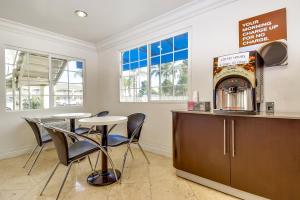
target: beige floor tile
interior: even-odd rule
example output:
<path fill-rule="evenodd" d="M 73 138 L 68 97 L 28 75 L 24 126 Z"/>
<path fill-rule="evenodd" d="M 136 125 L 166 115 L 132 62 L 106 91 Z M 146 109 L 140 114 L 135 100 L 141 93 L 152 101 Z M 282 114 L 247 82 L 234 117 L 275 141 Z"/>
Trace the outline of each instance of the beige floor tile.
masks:
<path fill-rule="evenodd" d="M 134 166 L 132 166 L 126 167 L 124 170 L 122 179 L 122 183 L 136 183 L 145 182 L 149 182 L 149 169 L 147 165 L 146 165 L 138 167 Z"/>
<path fill-rule="evenodd" d="M 117 184 L 113 186 L 109 193 L 108 200 L 151 200 L 150 182 L 143 182 L 141 183 L 127 183 Z"/>
<path fill-rule="evenodd" d="M 27 173 L 23 171 L 23 174 L 20 173 L 15 173 L 15 175 L 7 175 L 5 171 L 1 173 L 4 173 L 4 175 L 0 183 L 0 190 L 5 190 L 24 189 L 29 189 L 36 185 L 34 180 L 32 177 L 25 175 L 24 174 Z M 6 170 L 6 171 L 10 171 L 11 170 Z"/>
<path fill-rule="evenodd" d="M 21 190 L 6 190 L 0 191 L 0 199 L 7 200 L 5 199 L 10 200 L 17 200 L 19 199 L 27 193 L 27 190 L 23 190 L 25 189 Z"/>
<path fill-rule="evenodd" d="M 166 166 L 153 165 L 153 164 L 149 166 L 149 176 L 151 180 L 156 181 L 162 181 L 166 180 L 177 181 L 175 180 L 181 179 L 175 175 L 175 169 L 171 167 L 164 167 Z"/>
<path fill-rule="evenodd" d="M 80 187 L 81 183 L 77 183 L 79 184 L 69 192 L 64 198 L 64 200 L 75 200 L 94 199 L 104 200 L 108 199 L 109 189 L 110 191 L 109 187 L 95 187 L 89 186 L 88 188 L 86 187 Z"/>
<path fill-rule="evenodd" d="M 55 200 L 58 192 L 59 186 L 57 185 L 52 185 L 46 189 L 42 196 L 40 196 L 41 188 L 42 187 L 36 187 L 31 190 L 30 190 L 19 199 L 17 200 Z M 60 199 L 64 199 L 70 192 L 73 189 L 70 187 L 66 186 L 63 190 L 60 196 Z"/>
<path fill-rule="evenodd" d="M 228 195 L 227 195 L 223 193 L 217 191 L 213 189 L 200 185 L 196 183 L 190 182 L 188 182 L 188 184 L 191 188 L 198 199 L 199 200 L 237 200 L 239 199 L 232 196 Z"/>
<path fill-rule="evenodd" d="M 128 155 L 121 184 L 114 184 L 103 187 L 98 187 L 92 186 L 87 183 L 87 177 L 91 172 L 91 168 L 87 159 L 73 165 L 72 169 L 60 197 L 61 200 L 79 200 L 83 199 L 96 200 L 236 200 L 235 198 L 205 187 L 180 178 L 175 175 L 175 170 L 172 165 L 172 159 L 147 152 L 146 153 L 151 163 L 152 164 L 148 165 L 143 155 L 138 148 L 133 148 L 134 160 L 128 152 Z M 51 200 L 55 199 L 67 168 L 61 164 L 44 192 L 43 196 L 38 195 L 58 160 L 56 152 L 54 149 L 44 151 L 39 159 L 30 176 L 26 176 L 30 162 L 25 170 L 22 167 L 28 156 L 26 155 L 10 159 L 0 160 L 0 199 L 25 200 Z M 126 145 L 121 147 L 113 148 L 109 152 L 114 162 L 117 169 L 121 168 L 124 153 L 126 149 Z M 91 159 L 94 165 L 97 154 L 92 154 Z M 97 169 L 99 169 L 101 160 L 100 158 Z"/>
<path fill-rule="evenodd" d="M 181 180 L 174 181 L 170 180 L 165 180 L 163 181 L 151 181 L 151 189 L 152 199 L 155 200 L 197 200 L 192 190 L 185 181 Z"/>

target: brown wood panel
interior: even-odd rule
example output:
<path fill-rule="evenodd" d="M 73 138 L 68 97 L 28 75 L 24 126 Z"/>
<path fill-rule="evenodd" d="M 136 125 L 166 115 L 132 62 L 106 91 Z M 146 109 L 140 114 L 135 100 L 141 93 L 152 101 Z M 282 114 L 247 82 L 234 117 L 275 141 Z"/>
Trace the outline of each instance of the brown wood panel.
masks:
<path fill-rule="evenodd" d="M 300 200 L 300 120 L 258 118 L 234 117 L 235 123 L 235 157 L 231 157 L 231 186 L 255 194 L 277 200 Z"/>
<path fill-rule="evenodd" d="M 228 138 L 226 141 L 228 151 L 226 155 L 224 155 L 224 139 L 223 135 L 224 125 L 224 117 L 220 116 L 214 116 L 200 115 L 181 113 L 173 113 L 173 155 L 174 167 L 181 170 L 215 181 L 228 185 L 230 184 L 230 164 L 229 157 Z"/>
<path fill-rule="evenodd" d="M 176 168 L 180 168 L 180 160 L 182 159 L 180 153 L 180 145 L 179 143 L 180 139 L 180 135 L 177 127 L 179 127 L 177 117 L 178 119 L 178 113 L 174 112 L 172 114 L 172 132 L 173 152 L 173 166 Z"/>

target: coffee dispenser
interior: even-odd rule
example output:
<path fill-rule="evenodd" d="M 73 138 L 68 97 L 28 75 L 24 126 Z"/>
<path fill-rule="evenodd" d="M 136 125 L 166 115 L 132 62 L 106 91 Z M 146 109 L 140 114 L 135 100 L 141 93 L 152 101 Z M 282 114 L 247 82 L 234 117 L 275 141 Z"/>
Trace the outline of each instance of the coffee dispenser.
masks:
<path fill-rule="evenodd" d="M 214 112 L 228 112 L 255 113 L 260 111 L 260 104 L 263 100 L 263 61 L 259 54 L 255 51 L 249 51 L 251 52 L 246 52 L 223 56 L 218 57 L 214 58 L 213 74 L 214 100 Z"/>

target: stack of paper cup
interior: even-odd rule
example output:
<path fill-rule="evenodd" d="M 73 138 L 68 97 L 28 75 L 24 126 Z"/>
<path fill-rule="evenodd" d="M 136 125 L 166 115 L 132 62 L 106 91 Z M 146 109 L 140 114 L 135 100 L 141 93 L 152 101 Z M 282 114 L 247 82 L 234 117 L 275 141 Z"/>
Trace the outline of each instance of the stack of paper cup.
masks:
<path fill-rule="evenodd" d="M 195 102 L 199 102 L 199 92 L 195 90 L 194 92 L 193 90 L 193 96 L 192 100 Z"/>

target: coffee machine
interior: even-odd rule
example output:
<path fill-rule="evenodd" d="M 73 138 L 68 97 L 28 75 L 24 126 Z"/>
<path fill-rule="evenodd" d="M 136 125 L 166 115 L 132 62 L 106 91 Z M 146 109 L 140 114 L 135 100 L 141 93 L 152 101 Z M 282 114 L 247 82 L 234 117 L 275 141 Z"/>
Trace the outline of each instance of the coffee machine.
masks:
<path fill-rule="evenodd" d="M 228 112 L 241 113 L 254 114 L 260 111 L 260 104 L 263 100 L 263 61 L 259 54 L 255 51 L 249 51 L 251 52 L 246 52 L 222 56 L 214 58 L 213 71 L 214 112 Z"/>

